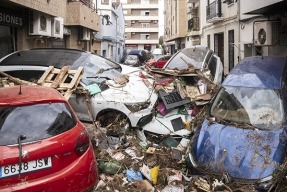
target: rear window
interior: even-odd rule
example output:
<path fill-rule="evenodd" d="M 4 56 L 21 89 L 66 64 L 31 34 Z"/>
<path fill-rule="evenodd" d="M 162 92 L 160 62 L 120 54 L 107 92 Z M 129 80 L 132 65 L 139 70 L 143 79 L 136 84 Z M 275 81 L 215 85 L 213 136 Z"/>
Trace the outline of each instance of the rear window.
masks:
<path fill-rule="evenodd" d="M 62 133 L 69 130 L 75 126 L 77 122 L 75 118 L 72 114 L 68 107 L 65 103 L 43 103 L 39 104 L 20 106 L 10 106 L 0 107 L 0 145 L 10 145 L 17 144 L 17 140 L 20 135 L 25 135 L 26 139 L 22 141 L 23 143 L 36 141 L 51 137 Z"/>

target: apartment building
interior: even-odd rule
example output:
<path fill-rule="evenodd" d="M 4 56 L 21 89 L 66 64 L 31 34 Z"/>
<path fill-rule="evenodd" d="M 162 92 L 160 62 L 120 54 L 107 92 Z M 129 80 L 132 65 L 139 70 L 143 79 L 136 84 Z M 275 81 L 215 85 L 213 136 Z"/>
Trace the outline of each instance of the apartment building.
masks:
<path fill-rule="evenodd" d="M 242 59 L 248 56 L 259 55 L 282 55 L 286 56 L 287 49 L 287 12 L 286 8 L 287 0 L 195 0 L 188 0 L 184 1 L 178 0 L 166 0 L 164 8 L 164 25 L 165 29 L 164 39 L 166 44 L 173 54 L 176 50 L 195 45 L 200 44 L 208 47 L 216 53 L 220 58 L 224 66 L 224 74 L 228 74 L 231 69 Z"/>
<path fill-rule="evenodd" d="M 188 21 L 187 12 L 187 3 L 186 1 L 178 0 L 166 0 L 164 3 L 164 17 L 165 15 L 164 22 L 164 41 L 165 41 L 168 48 L 168 51 L 172 54 L 176 52 L 178 50 L 182 49 L 186 47 L 186 37 L 188 29 L 187 26 L 187 19 Z"/>
<path fill-rule="evenodd" d="M 128 49 L 143 49 L 151 51 L 158 46 L 159 40 L 159 7 L 158 0 L 120 0 L 123 6 L 125 21 L 125 47 Z"/>
<path fill-rule="evenodd" d="M 241 0 L 236 3 L 240 3 L 240 39 L 239 46 L 242 51 L 239 57 L 243 58 L 247 56 L 256 55 L 275 55 L 286 56 L 287 54 L 287 0 L 254 0 L 250 1 L 246 0 Z"/>
<path fill-rule="evenodd" d="M 35 48 L 69 48 L 85 50 L 93 52 L 98 49 L 93 40 L 92 33 L 100 31 L 100 24 L 99 26 L 100 17 L 97 13 L 96 5 L 92 1 L 86 0 L 36 0 L 32 1 L 16 0 L 0 0 L 0 57 L 17 50 Z"/>
<path fill-rule="evenodd" d="M 96 44 L 98 44 L 100 49 L 95 51 L 96 53 L 116 62 L 120 62 L 123 53 L 124 45 L 125 22 L 124 18 L 122 5 L 119 0 L 97 0 L 93 2 L 97 5 L 97 12 L 100 17 L 100 31 L 94 33 L 95 40 Z"/>

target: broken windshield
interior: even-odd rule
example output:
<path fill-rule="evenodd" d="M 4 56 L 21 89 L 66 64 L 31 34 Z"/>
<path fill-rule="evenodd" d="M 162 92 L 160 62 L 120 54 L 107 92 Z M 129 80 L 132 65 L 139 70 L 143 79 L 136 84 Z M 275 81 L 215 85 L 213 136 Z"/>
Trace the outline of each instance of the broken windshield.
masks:
<path fill-rule="evenodd" d="M 265 130 L 270 130 L 275 129 L 283 123 L 284 117 L 283 103 L 278 91 L 270 89 L 255 88 L 237 87 L 226 86 L 222 87 L 211 106 L 210 113 L 214 117 L 234 123 L 249 124 L 257 128 Z"/>
<path fill-rule="evenodd" d="M 82 78 L 82 82 L 86 85 L 88 85 L 96 83 L 101 83 L 105 80 L 109 79 L 113 79 L 121 76 L 121 67 L 120 65 L 100 56 L 92 55 L 91 55 L 80 65 L 84 67 L 84 72 Z M 75 67 L 73 64 L 73 68 Z"/>
<path fill-rule="evenodd" d="M 201 68 L 206 57 L 209 51 L 209 49 L 205 47 L 193 47 L 191 48 L 185 48 L 175 54 L 168 62 L 165 67 L 167 69 L 178 69 L 180 70 L 189 68 L 191 66 L 197 69 L 199 69 Z"/>

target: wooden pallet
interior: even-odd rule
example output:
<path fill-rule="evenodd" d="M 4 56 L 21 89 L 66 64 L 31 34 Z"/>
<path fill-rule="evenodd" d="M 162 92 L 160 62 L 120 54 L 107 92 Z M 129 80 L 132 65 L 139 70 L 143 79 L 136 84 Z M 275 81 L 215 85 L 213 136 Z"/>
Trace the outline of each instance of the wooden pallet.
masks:
<path fill-rule="evenodd" d="M 37 84 L 45 86 L 54 88 L 61 92 L 67 100 L 68 100 L 71 95 L 78 85 L 81 79 L 81 77 L 83 73 L 83 67 L 80 67 L 76 70 L 72 70 L 67 66 L 62 67 L 64 68 L 58 69 L 54 68 L 53 66 L 49 66 L 49 67 L 41 77 L 38 81 Z"/>

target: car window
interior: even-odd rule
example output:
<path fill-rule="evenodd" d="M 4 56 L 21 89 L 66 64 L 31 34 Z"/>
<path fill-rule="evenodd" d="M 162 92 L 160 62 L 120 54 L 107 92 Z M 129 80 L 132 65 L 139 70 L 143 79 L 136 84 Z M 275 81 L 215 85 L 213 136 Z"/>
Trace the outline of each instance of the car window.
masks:
<path fill-rule="evenodd" d="M 284 119 L 284 113 L 282 97 L 280 96 L 279 91 L 270 89 L 240 87 L 224 86 L 220 90 L 216 96 L 211 106 L 210 113 L 212 116 L 231 122 L 236 123 L 249 124 L 253 126 L 264 130 L 271 129 L 276 129 L 283 123 Z"/>
<path fill-rule="evenodd" d="M 200 48 L 202 47 L 196 48 L 187 48 L 183 49 L 175 54 L 168 62 L 165 66 L 164 68 L 171 69 L 180 69 L 178 70 L 186 69 L 191 66 L 195 67 L 196 69 L 200 69 L 209 50 L 206 48 Z"/>
<path fill-rule="evenodd" d="M 74 63 L 71 67 L 71 69 L 76 69 L 81 66 L 84 68 L 84 72 L 81 81 L 83 84 L 88 85 L 96 83 L 100 83 L 107 79 L 113 79 L 117 77 L 121 76 L 121 72 L 122 70 L 121 66 L 117 63 L 115 63 L 105 58 L 95 55 L 91 54 L 90 56 L 85 59 L 82 63 Z"/>
<path fill-rule="evenodd" d="M 71 129 L 75 126 L 77 121 L 66 104 L 64 103 L 43 103 L 39 104 L 28 105 L 14 106 L 0 106 L 0 145 L 10 145 L 17 144 L 17 138 L 21 135 L 25 135 L 26 138 L 23 143 L 36 141 L 51 137 L 62 133 Z"/>

